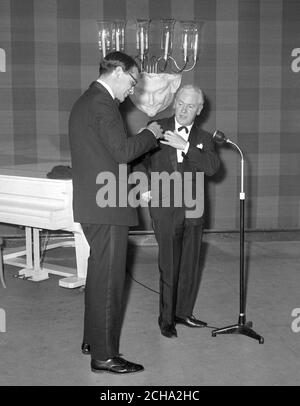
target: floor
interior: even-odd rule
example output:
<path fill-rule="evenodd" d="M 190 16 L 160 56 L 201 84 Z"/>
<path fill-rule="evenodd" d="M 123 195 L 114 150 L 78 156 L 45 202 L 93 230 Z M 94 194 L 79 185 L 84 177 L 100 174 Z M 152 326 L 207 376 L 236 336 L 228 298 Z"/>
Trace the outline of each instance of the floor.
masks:
<path fill-rule="evenodd" d="M 0 332 L 1 363 L 0 372 L 0 385 L 110 386 L 219 385 L 224 386 L 239 385 L 300 385 L 300 330 L 300 317 L 300 282 L 300 239 L 246 238 L 245 251 L 248 280 L 247 320 L 253 320 L 253 329 L 265 338 L 264 344 L 241 334 L 211 336 L 212 328 L 220 328 L 237 322 L 239 311 L 239 241 L 237 235 L 208 234 L 204 236 L 203 253 L 203 270 L 201 286 L 194 314 L 209 324 L 210 328 L 192 329 L 181 325 L 177 325 L 178 339 L 169 339 L 161 336 L 157 324 L 158 296 L 157 246 L 130 244 L 126 290 L 126 309 L 121 339 L 121 351 L 127 359 L 144 364 L 145 372 L 123 376 L 91 373 L 90 358 L 80 353 L 83 316 L 83 289 L 66 289 L 58 286 L 59 276 L 50 275 L 48 280 L 41 282 L 29 282 L 14 277 L 18 269 L 5 264 L 6 290 L 0 285 L 0 307 L 6 318 L 6 332 Z M 47 261 L 74 266 L 74 248 L 59 248 L 46 253 Z"/>

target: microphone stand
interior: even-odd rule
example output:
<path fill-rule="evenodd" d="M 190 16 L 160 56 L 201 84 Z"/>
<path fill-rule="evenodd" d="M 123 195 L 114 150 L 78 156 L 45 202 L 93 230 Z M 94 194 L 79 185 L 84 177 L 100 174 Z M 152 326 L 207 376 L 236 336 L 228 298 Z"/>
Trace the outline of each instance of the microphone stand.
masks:
<path fill-rule="evenodd" d="M 215 338 L 217 334 L 242 334 L 252 338 L 258 340 L 260 345 L 264 343 L 264 338 L 251 329 L 253 323 L 250 321 L 246 322 L 246 285 L 245 280 L 244 257 L 244 205 L 245 201 L 244 184 L 244 159 L 243 154 L 241 150 L 238 145 L 234 143 L 225 137 L 223 133 L 219 132 L 215 138 L 216 142 L 226 142 L 231 144 L 236 147 L 239 152 L 241 156 L 241 179 L 240 202 L 240 311 L 238 320 L 237 324 L 213 330 L 211 335 Z M 222 137 L 220 139 L 219 133 Z"/>

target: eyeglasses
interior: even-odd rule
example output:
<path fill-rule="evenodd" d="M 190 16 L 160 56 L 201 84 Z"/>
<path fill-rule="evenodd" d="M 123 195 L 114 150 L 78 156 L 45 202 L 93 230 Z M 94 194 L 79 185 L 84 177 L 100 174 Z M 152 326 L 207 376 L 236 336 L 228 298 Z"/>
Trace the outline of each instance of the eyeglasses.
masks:
<path fill-rule="evenodd" d="M 133 83 L 131 87 L 134 88 L 137 84 L 138 82 L 136 78 L 128 71 L 126 72 L 124 72 L 130 75 L 133 80 Z"/>

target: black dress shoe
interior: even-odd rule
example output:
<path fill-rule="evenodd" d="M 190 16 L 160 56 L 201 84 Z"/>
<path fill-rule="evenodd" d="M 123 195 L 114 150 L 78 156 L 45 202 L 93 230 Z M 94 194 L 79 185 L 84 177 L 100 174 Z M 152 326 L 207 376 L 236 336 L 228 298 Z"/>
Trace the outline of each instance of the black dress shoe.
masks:
<path fill-rule="evenodd" d="M 92 359 L 91 362 L 91 370 L 96 373 L 105 372 L 117 374 L 122 374 L 140 372 L 144 370 L 144 366 L 130 362 L 118 356 L 109 359 L 104 361 L 100 360 Z"/>
<path fill-rule="evenodd" d="M 160 326 L 161 334 L 166 337 L 169 338 L 176 338 L 177 336 L 177 332 L 175 326 L 176 325 L 170 324 L 163 324 L 161 325 Z"/>
<path fill-rule="evenodd" d="M 175 316 L 175 320 L 176 324 L 183 324 L 189 327 L 206 327 L 207 325 L 208 324 L 204 322 L 197 319 L 192 315 L 193 316 L 187 316 L 183 318 Z"/>
<path fill-rule="evenodd" d="M 85 355 L 89 355 L 90 353 L 90 345 L 84 342 L 83 341 L 81 348 L 82 353 Z"/>

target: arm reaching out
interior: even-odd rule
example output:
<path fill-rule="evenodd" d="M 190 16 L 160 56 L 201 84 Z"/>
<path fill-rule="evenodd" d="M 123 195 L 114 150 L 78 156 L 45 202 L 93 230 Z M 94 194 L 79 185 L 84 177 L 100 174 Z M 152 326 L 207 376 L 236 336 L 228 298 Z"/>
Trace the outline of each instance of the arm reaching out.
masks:
<path fill-rule="evenodd" d="M 175 131 L 174 132 L 169 130 L 164 133 L 164 141 L 159 141 L 162 143 L 170 146 L 176 149 L 183 150 L 185 150 L 189 144 L 189 142 L 185 140 Z"/>
<path fill-rule="evenodd" d="M 156 139 L 160 139 L 164 138 L 163 131 L 163 130 L 160 125 L 156 122 L 154 121 L 147 125 L 146 129 L 150 130 L 154 135 Z"/>

